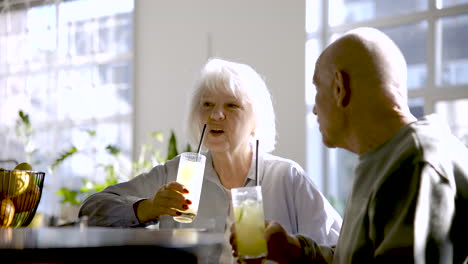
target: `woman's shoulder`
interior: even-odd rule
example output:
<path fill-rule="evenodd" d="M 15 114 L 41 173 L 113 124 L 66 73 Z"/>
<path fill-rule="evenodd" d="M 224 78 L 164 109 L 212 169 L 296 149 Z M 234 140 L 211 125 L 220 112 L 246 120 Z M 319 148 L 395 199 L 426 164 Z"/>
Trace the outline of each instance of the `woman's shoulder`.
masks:
<path fill-rule="evenodd" d="M 305 174 L 305 172 L 302 166 L 297 162 L 291 159 L 286 158 L 278 156 L 268 153 L 264 154 L 263 157 L 264 167 L 268 168 L 281 171 L 289 171 L 293 170 L 298 172 L 300 174 Z"/>
<path fill-rule="evenodd" d="M 158 175 L 162 173 L 169 173 L 167 172 L 178 168 L 178 166 L 180 158 L 180 154 L 170 159 L 165 161 L 154 166 L 148 173 L 148 174 L 153 175 Z"/>
<path fill-rule="evenodd" d="M 278 188 L 286 189 L 286 190 L 294 192 L 298 190 L 297 188 L 311 188 L 311 187 L 315 189 L 315 185 L 312 180 L 306 173 L 302 166 L 297 162 L 291 159 L 286 158 L 270 154 L 263 155 L 263 164 L 262 181 L 262 185 L 268 186 L 274 190 L 278 191 Z"/>

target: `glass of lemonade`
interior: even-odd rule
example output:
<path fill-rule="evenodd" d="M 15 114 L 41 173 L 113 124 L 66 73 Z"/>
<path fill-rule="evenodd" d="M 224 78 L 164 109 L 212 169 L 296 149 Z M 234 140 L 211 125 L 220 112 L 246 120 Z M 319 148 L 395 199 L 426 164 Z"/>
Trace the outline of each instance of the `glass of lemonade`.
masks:
<path fill-rule="evenodd" d="M 198 211 L 199 203 L 203 180 L 205 165 L 206 157 L 202 154 L 190 152 L 185 152 L 180 155 L 180 159 L 179 164 L 177 177 L 176 181 L 185 186 L 189 190 L 189 194 L 184 194 L 185 198 L 190 200 L 192 203 L 186 211 L 179 211 L 183 214 L 179 216 L 174 216 L 174 220 L 178 222 L 185 223 L 191 223 L 196 216 Z"/>
<path fill-rule="evenodd" d="M 264 236 L 265 226 L 261 186 L 254 186 L 250 187 L 233 188 L 231 191 L 232 193 L 232 201 L 234 213 L 238 255 L 240 259 L 247 259 L 260 258 L 267 255 L 267 245 Z"/>

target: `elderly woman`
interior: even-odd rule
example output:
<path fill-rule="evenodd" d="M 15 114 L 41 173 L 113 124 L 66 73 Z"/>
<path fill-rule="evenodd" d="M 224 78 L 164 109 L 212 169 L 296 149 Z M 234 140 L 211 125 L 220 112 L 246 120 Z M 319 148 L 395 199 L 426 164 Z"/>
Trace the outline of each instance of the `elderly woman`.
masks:
<path fill-rule="evenodd" d="M 270 94 L 262 78 L 250 66 L 215 58 L 209 60 L 203 68 L 193 96 L 187 126 L 195 144 L 198 144 L 203 126 L 207 125 L 203 143 L 203 153 L 206 157 L 206 164 L 198 214 L 191 227 L 209 227 L 214 231 L 225 232 L 231 212 L 230 188 L 257 185 L 262 185 L 265 218 L 280 222 L 288 232 L 306 234 L 323 244 L 332 245 L 336 243 L 341 226 L 342 219 L 311 181 L 299 164 L 291 160 L 268 154 L 275 149 L 276 135 L 274 111 Z M 185 187 L 175 181 L 179 162 L 179 156 L 128 181 L 111 186 L 102 191 L 91 196 L 85 201 L 80 210 L 80 216 L 87 215 L 89 225 L 129 227 L 140 226 L 158 222 L 160 228 L 176 227 L 180 225 L 172 219 L 191 206 L 191 201 L 184 198 Z M 260 143 L 258 158 L 258 179 L 255 172 L 255 143 L 258 138 Z"/>

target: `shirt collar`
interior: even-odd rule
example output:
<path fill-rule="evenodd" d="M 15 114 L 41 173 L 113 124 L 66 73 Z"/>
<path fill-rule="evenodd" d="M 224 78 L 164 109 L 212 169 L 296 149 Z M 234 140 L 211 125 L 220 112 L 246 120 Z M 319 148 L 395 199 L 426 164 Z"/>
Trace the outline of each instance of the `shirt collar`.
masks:
<path fill-rule="evenodd" d="M 216 172 L 214 169 L 212 162 L 212 157 L 210 152 L 203 153 L 206 157 L 206 168 L 205 170 L 207 175 L 207 179 L 221 186 L 223 186 L 222 185 Z M 244 186 L 252 186 L 257 184 L 255 169 L 256 163 L 256 159 L 255 155 L 252 155 L 251 164 L 249 171 L 247 175 L 246 181 L 244 182 Z M 261 186 L 261 183 L 263 179 L 264 163 L 263 165 L 264 161 L 263 155 L 259 152 L 258 163 L 258 182 Z"/>

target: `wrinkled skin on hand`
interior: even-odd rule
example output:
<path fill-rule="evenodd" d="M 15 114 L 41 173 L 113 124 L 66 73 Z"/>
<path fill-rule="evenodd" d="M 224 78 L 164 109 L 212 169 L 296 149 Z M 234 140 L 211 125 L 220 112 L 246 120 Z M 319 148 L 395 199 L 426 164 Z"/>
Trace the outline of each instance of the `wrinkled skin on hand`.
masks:
<path fill-rule="evenodd" d="M 146 222 L 159 219 L 159 217 L 163 215 L 176 216 L 182 214 L 177 210 L 183 211 L 188 209 L 191 201 L 185 198 L 183 194 L 187 194 L 188 190 L 184 186 L 179 183 L 174 181 L 175 182 L 170 182 L 162 186 L 155 194 L 151 199 L 144 200 L 140 202 L 137 206 L 137 215 L 141 222 Z"/>

